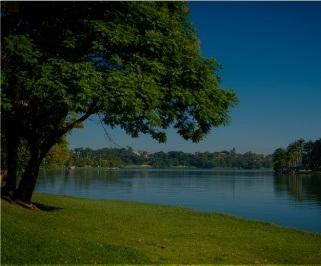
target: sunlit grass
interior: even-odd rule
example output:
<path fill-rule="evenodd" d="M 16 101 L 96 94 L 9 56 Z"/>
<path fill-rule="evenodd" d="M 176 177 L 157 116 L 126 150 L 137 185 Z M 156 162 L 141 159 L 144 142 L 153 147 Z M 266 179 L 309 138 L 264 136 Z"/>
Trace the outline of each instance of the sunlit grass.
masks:
<path fill-rule="evenodd" d="M 164 264 L 169 263 L 226 263 L 238 264 L 261 263 L 267 264 L 280 263 L 313 264 L 321 262 L 321 235 L 287 229 L 269 224 L 238 219 L 234 217 L 212 213 L 202 213 L 187 209 L 144 204 L 114 201 L 90 200 L 59 196 L 40 195 L 34 195 L 34 201 L 42 204 L 43 211 L 30 211 L 4 201 L 2 201 L 2 251 L 1 255 L 2 263 L 12 263 L 16 264 L 27 263 L 156 263 Z"/>

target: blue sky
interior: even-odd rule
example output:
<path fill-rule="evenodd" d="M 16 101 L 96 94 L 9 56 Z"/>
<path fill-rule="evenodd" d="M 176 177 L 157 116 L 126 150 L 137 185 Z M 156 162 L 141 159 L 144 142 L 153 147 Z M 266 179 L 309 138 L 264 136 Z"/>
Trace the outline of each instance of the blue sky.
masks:
<path fill-rule="evenodd" d="M 148 136 L 143 136 L 133 139 L 125 134 L 121 129 L 107 129 L 112 139 L 122 147 L 131 146 L 136 150 L 159 151 L 180 150 L 188 152 L 229 150 L 235 147 L 238 152 L 254 151 L 260 153 L 271 153 L 275 148 L 285 146 L 296 139 L 301 138 L 309 140 L 314 140 L 321 137 L 321 2 L 190 2 L 190 17 L 200 39 L 203 56 L 216 58 L 224 67 L 220 74 L 223 78 L 222 87 L 235 89 L 241 103 L 231 112 L 231 125 L 213 130 L 204 141 L 196 144 L 183 140 L 172 130 L 168 130 L 168 139 L 166 144 L 159 144 Z M 81 147 L 99 148 L 104 147 L 116 147 L 105 138 L 103 128 L 90 120 L 85 123 L 85 129 L 75 129 L 69 137 L 70 148 Z"/>

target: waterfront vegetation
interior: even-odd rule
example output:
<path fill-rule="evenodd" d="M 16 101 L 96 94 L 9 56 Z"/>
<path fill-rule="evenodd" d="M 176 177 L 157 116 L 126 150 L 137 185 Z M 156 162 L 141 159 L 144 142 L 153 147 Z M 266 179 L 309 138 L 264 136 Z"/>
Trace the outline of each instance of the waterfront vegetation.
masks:
<path fill-rule="evenodd" d="M 285 228 L 265 223 L 239 219 L 235 217 L 214 213 L 203 213 L 187 209 L 147 204 L 112 201 L 92 200 L 40 194 L 34 194 L 34 201 L 42 211 L 31 211 L 2 200 L 2 251 L 1 255 L 2 263 L 14 264 L 37 263 L 43 264 L 60 263 L 149 263 L 199 263 L 252 264 L 256 263 L 265 264 L 316 264 L 321 262 L 321 234 L 313 234 Z"/>
<path fill-rule="evenodd" d="M 300 172 L 321 172 L 321 138 L 315 141 L 306 141 L 302 139 L 297 140 L 290 144 L 288 146 L 286 149 L 280 148 L 276 149 L 273 156 L 274 169 L 276 173 L 283 174 L 293 173 Z"/>
<path fill-rule="evenodd" d="M 213 58 L 204 57 L 196 31 L 190 20 L 189 5 L 182 1 L 118 2 L 99 1 L 93 2 L 15 2 L 1 1 L 2 36 L 1 41 L 1 192 L 1 250 L 1 262 L 5 264 L 37 264 L 158 263 L 207 263 L 260 264 L 278 263 L 315 264 L 321 261 L 321 235 L 281 227 L 262 222 L 250 221 L 216 213 L 203 213 L 188 209 L 129 202 L 95 200 L 40 194 L 33 195 L 41 167 L 48 169 L 57 167 L 92 166 L 106 167 L 205 168 L 259 169 L 273 167 L 277 173 L 321 171 L 321 139 L 314 142 L 297 141 L 285 149 L 277 149 L 273 156 L 247 152 L 240 155 L 233 147 L 232 151 L 187 153 L 179 151 L 149 153 L 128 148 L 82 149 L 69 150 L 66 135 L 76 128 L 82 127 L 90 116 L 97 115 L 108 138 L 105 126 L 112 128 L 119 127 L 132 137 L 138 137 L 143 133 L 163 144 L 171 127 L 184 139 L 197 143 L 205 138 L 212 130 L 229 124 L 231 111 L 239 102 L 234 90 L 222 88 L 220 72 L 223 67 Z M 293 194 L 299 198 L 301 194 L 294 190 Z M 71 171 L 64 171 L 67 177 Z M 237 65 L 243 65 L 240 59 Z"/>
<path fill-rule="evenodd" d="M 135 151 L 130 147 L 125 148 L 107 148 L 94 150 L 89 148 L 82 148 L 74 149 L 71 153 L 69 164 L 77 166 L 85 166 L 122 167 L 127 167 L 131 166 L 135 167 L 144 166 L 142 167 L 163 168 L 177 167 L 196 168 L 223 168 L 246 169 L 272 168 L 272 156 L 270 155 L 256 154 L 252 152 L 240 153 L 236 153 L 235 147 L 231 151 L 209 152 L 204 152 L 188 153 L 180 151 L 161 152 L 149 153 L 145 151 Z"/>

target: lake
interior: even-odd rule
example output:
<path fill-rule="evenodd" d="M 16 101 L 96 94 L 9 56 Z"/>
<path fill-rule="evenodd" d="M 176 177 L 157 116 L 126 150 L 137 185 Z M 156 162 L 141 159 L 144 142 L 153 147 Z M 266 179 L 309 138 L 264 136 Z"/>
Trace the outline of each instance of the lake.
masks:
<path fill-rule="evenodd" d="M 110 199 L 154 203 L 192 208 L 197 210 L 221 212 L 246 218 L 264 221 L 295 228 L 316 232 L 321 232 L 321 176 L 302 175 L 298 176 L 274 176 L 272 172 L 264 171 L 240 171 L 185 169 L 126 169 L 108 170 L 100 168 L 77 168 L 68 172 L 63 170 L 41 171 L 37 186 L 35 191 L 45 193 L 75 196 L 79 197 L 103 199 Z"/>

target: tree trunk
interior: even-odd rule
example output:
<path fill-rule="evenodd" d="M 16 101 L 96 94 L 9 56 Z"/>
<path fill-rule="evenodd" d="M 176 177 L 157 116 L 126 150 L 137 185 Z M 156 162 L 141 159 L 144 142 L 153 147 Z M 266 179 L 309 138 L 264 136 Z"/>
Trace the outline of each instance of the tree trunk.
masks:
<path fill-rule="evenodd" d="M 26 168 L 22 175 L 22 178 L 16 191 L 14 197 L 17 202 L 22 203 L 26 207 L 32 208 L 34 207 L 31 203 L 32 196 L 38 177 L 40 166 L 43 160 L 49 151 L 56 142 L 59 137 L 53 137 L 48 141 L 40 145 L 39 143 L 29 140 L 30 152 L 30 159 Z"/>
<path fill-rule="evenodd" d="M 7 166 L 7 172 L 5 178 L 4 176 L 4 181 L 5 183 L 2 189 L 2 196 L 6 196 L 13 197 L 16 189 L 17 167 L 18 156 L 18 152 L 19 138 L 16 132 L 8 132 L 5 137 L 7 152 L 7 163 L 6 168 Z"/>
<path fill-rule="evenodd" d="M 22 175 L 22 178 L 16 191 L 15 195 L 15 199 L 16 201 L 20 201 L 26 204 L 31 204 L 32 193 L 33 193 L 35 187 L 39 172 L 40 165 L 44 157 L 41 153 L 39 147 L 32 147 L 30 150 L 30 159 L 26 168 Z"/>

